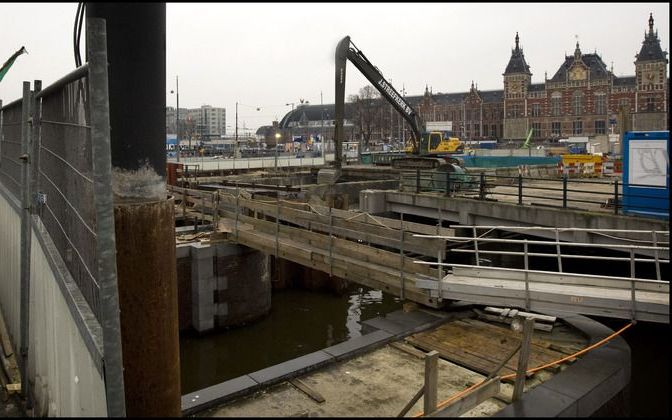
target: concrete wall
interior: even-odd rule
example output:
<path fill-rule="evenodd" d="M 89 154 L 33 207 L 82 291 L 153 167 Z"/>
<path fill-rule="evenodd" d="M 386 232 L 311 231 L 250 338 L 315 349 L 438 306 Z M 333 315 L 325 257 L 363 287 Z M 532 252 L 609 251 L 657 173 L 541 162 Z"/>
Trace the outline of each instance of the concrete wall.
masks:
<path fill-rule="evenodd" d="M 52 242 L 40 227 L 39 222 L 33 222 L 31 256 L 29 345 L 28 366 L 28 380 L 35 398 L 35 414 L 41 416 L 107 416 L 106 395 L 103 377 L 102 332 L 91 311 L 55 250 Z M 20 341 L 20 209 L 18 203 L 10 197 L 5 188 L 0 184 L 0 305 L 17 357 Z"/>
<path fill-rule="evenodd" d="M 176 252 L 178 263 L 178 295 L 180 319 L 180 330 L 192 328 L 201 333 L 207 332 L 217 328 L 238 325 L 251 321 L 267 314 L 271 307 L 270 256 L 243 246 L 223 242 L 212 246 L 200 243 L 178 245 Z"/>
<path fill-rule="evenodd" d="M 347 195 L 347 202 L 351 205 L 356 205 L 359 203 L 360 191 L 370 189 L 378 189 L 382 190 L 391 189 L 397 189 L 399 186 L 399 178 L 390 180 L 378 180 L 370 181 L 352 182 L 345 184 L 336 184 L 332 185 L 322 184 L 312 186 L 308 186 L 304 188 L 308 202 L 323 205 L 327 205 L 328 195 L 332 193 L 336 195 Z"/>

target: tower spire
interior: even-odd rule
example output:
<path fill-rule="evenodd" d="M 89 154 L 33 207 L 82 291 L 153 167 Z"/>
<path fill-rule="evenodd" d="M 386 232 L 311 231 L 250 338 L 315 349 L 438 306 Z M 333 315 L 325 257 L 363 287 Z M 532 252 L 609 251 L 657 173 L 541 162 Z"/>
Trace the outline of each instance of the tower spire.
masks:
<path fill-rule="evenodd" d="M 654 26 L 654 20 L 652 16 L 652 12 L 650 13 L 649 24 L 649 32 L 652 36 L 654 32 L 653 28 Z"/>
<path fill-rule="evenodd" d="M 519 37 L 518 32 L 516 32 L 515 43 L 515 50 L 519 50 Z"/>

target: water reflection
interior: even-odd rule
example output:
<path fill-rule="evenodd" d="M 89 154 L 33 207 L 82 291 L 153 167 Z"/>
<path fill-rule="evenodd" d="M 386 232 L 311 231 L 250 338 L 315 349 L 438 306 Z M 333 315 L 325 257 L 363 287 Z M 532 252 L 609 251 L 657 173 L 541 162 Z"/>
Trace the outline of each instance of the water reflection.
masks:
<path fill-rule="evenodd" d="M 379 291 L 351 284 L 343 295 L 302 290 L 282 290 L 273 292 L 271 312 L 267 317 L 251 325 L 219 332 L 200 337 L 193 334 L 184 334 L 180 341 L 182 395 L 191 392 L 328 347 L 361 335 L 361 322 L 402 308 L 399 299 Z"/>

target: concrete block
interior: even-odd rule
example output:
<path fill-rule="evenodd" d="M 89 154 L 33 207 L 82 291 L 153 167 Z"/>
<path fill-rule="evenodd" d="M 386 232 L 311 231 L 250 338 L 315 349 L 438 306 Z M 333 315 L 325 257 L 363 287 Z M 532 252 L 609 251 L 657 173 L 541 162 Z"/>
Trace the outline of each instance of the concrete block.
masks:
<path fill-rule="evenodd" d="M 333 356 L 337 360 L 341 360 L 369 350 L 373 347 L 387 342 L 394 337 L 393 335 L 380 329 L 369 334 L 363 335 L 324 349 L 323 351 Z"/>
<path fill-rule="evenodd" d="M 434 323 L 443 321 L 443 318 L 438 317 L 425 312 L 419 311 L 406 312 L 400 311 L 396 311 L 386 315 L 386 319 L 393 321 L 407 327 L 409 331 L 415 332 L 418 328 L 424 328 L 429 326 Z"/>
<path fill-rule="evenodd" d="M 401 336 L 409 330 L 406 326 L 385 318 L 375 318 L 370 320 L 364 321 L 362 323 L 362 331 L 367 333 L 370 331 L 381 330 L 389 333 L 394 336 Z"/>
<path fill-rule="evenodd" d="M 186 415 L 212 407 L 224 401 L 246 393 L 259 386 L 259 384 L 247 375 L 245 375 L 216 385 L 181 396 L 181 404 L 182 414 Z"/>
<path fill-rule="evenodd" d="M 533 388 L 533 394 L 524 394 L 521 399 L 505 407 L 500 411 L 495 413 L 493 417 L 514 417 L 518 418 L 529 417 L 577 417 L 577 407 L 575 399 L 545 387 L 545 383 Z"/>
<path fill-rule="evenodd" d="M 248 374 L 253 379 L 260 384 L 269 385 L 301 374 L 308 371 L 322 366 L 330 362 L 335 360 L 333 356 L 323 351 L 317 351 L 267 368 Z"/>
<path fill-rule="evenodd" d="M 384 213 L 386 210 L 385 191 L 375 190 L 361 190 L 359 196 L 359 205 L 360 211 L 366 212 L 370 214 L 377 214 Z"/>

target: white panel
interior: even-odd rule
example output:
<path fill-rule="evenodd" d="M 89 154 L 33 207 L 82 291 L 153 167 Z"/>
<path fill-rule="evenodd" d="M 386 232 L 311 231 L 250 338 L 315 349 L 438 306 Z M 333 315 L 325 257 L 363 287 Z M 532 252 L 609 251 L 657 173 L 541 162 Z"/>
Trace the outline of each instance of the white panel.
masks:
<path fill-rule="evenodd" d="M 4 195 L 0 194 L 0 307 L 14 347 L 18 350 L 20 346 L 20 215 L 8 202 Z"/>
<path fill-rule="evenodd" d="M 669 170 L 669 157 L 667 149 L 667 140 L 663 139 L 659 140 L 629 140 L 629 177 L 628 182 L 631 184 L 646 185 L 664 187 L 667 185 L 667 178 Z"/>
<path fill-rule="evenodd" d="M 35 388 L 36 413 L 47 413 L 54 416 L 107 416 L 104 382 L 74 320 L 37 237 L 33 234 L 32 240 L 31 283 L 31 300 L 29 365 L 30 369 L 29 375 L 33 378 L 39 377 Z"/>

